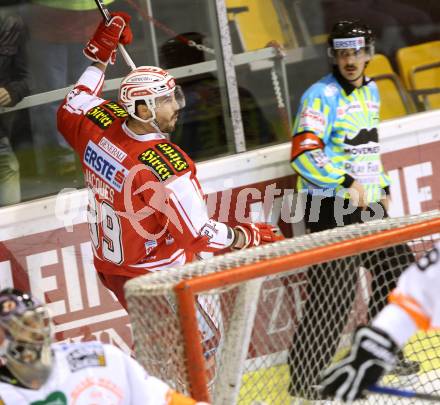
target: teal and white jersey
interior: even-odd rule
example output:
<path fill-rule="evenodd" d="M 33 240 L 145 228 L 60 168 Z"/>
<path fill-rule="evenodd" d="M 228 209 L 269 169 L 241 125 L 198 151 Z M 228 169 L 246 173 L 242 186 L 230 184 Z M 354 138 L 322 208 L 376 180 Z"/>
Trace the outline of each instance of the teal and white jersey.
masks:
<path fill-rule="evenodd" d="M 291 166 L 299 174 L 297 186 L 299 190 L 325 189 L 337 192 L 345 187 L 349 187 L 354 179 L 363 184 L 366 189 L 369 203 L 379 201 L 383 193 L 390 183 L 389 177 L 384 171 L 380 156 L 380 150 L 377 127 L 379 122 L 380 99 L 376 83 L 366 78 L 361 88 L 355 88 L 330 74 L 314 84 L 304 93 L 299 110 L 294 123 Z"/>

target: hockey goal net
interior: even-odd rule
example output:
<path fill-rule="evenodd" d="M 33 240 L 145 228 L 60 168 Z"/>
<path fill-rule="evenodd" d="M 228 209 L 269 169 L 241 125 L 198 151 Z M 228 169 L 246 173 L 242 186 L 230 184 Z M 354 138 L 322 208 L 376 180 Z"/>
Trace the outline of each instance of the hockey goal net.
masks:
<path fill-rule="evenodd" d="M 319 373 L 333 361 L 343 356 L 349 346 L 351 335 L 357 325 L 366 322 L 385 305 L 388 292 L 394 287 L 396 278 L 413 261 L 431 249 L 440 231 L 440 211 L 433 211 L 428 213 L 359 224 L 289 239 L 274 244 L 228 254 L 133 279 L 126 284 L 126 295 L 133 328 L 136 356 L 149 373 L 165 380 L 172 386 L 201 400 L 210 400 L 215 404 L 293 404 L 318 398 L 316 386 Z M 408 368 L 384 377 L 384 384 L 430 393 L 440 392 L 440 332 L 417 333 L 403 350 L 406 359 L 414 361 Z M 367 400 L 372 403 L 396 403 L 396 399 L 372 396 Z M 410 369 L 418 364 L 422 367 L 418 372 Z"/>

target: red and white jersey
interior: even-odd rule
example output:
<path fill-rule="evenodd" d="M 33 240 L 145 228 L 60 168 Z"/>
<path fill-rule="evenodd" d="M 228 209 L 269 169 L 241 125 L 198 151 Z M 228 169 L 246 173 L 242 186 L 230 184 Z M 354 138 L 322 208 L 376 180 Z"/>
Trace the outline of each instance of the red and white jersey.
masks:
<path fill-rule="evenodd" d="M 229 247 L 233 240 L 233 230 L 226 225 L 209 219 L 203 193 L 197 178 L 195 164 L 178 146 L 169 141 L 165 134 L 159 133 L 135 134 L 126 125 L 127 114 L 122 106 L 98 97 L 104 80 L 104 73 L 96 67 L 88 67 L 58 110 L 58 128 L 80 157 L 89 196 L 88 221 L 95 255 L 95 267 L 99 272 L 132 277 L 171 266 L 179 265 L 191 260 L 194 254 L 203 251 L 217 251 Z M 200 243 L 201 235 L 208 235 L 210 244 Z"/>
<path fill-rule="evenodd" d="M 390 295 L 389 299 L 389 303 L 373 321 L 373 325 L 387 332 L 396 342 L 399 346 L 403 346 L 410 337 L 418 330 L 440 329 L 440 242 L 437 242 L 432 250 L 418 260 L 405 270 L 399 278 L 397 286 Z"/>
<path fill-rule="evenodd" d="M 112 404 L 125 405 L 195 405 L 196 401 L 175 392 L 164 382 L 147 374 L 143 368 L 133 359 L 114 346 L 102 344 L 98 342 L 67 344 L 53 344 L 53 368 L 47 381 L 38 389 L 29 389 L 22 386 L 10 372 L 6 366 L 0 367 L 0 405 L 58 404 L 69 405 L 108 405 Z"/>

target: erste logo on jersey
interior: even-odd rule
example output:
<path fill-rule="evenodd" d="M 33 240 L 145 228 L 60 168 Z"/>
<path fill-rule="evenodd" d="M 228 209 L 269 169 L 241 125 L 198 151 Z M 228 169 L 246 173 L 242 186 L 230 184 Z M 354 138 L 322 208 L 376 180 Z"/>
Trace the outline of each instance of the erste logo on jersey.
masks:
<path fill-rule="evenodd" d="M 107 183 L 119 192 L 122 191 L 124 181 L 129 171 L 123 166 L 112 156 L 92 141 L 89 141 L 84 152 L 83 161 L 86 166 L 100 177 Z"/>
<path fill-rule="evenodd" d="M 102 346 L 94 345 L 83 345 L 69 353 L 66 357 L 70 370 L 73 372 L 86 368 L 91 367 L 102 367 L 106 366 L 106 362 L 104 350 Z"/>

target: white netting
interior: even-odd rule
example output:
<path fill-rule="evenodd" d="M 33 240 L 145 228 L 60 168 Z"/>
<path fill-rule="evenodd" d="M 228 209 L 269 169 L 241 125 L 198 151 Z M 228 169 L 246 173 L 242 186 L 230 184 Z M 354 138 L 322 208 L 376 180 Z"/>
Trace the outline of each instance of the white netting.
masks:
<path fill-rule="evenodd" d="M 198 297 L 198 318 L 214 404 L 255 404 L 259 403 L 278 404 L 302 403 L 300 398 L 316 399 L 315 386 L 320 371 L 334 359 L 342 356 L 350 340 L 350 336 L 356 325 L 365 322 L 385 305 L 387 295 L 399 275 L 415 258 L 431 248 L 433 242 L 439 238 L 436 233 L 389 247 L 302 268 L 296 268 L 267 277 L 248 281 L 209 291 Z M 203 275 L 216 273 L 330 244 L 434 219 L 440 218 L 439 210 L 423 214 L 353 225 L 290 239 L 274 244 L 229 254 L 136 278 L 127 283 L 126 292 L 133 328 L 137 358 L 151 374 L 158 376 L 181 391 L 188 392 L 187 367 L 192 367 L 185 359 L 183 342 L 173 289 L 180 281 Z M 385 383 L 429 393 L 440 392 L 440 333 L 419 333 L 404 349 L 406 360 L 398 373 L 412 372 L 419 362 L 422 370 L 405 376 L 395 374 L 385 377 Z M 372 396 L 369 403 L 396 403 L 396 399 Z"/>

